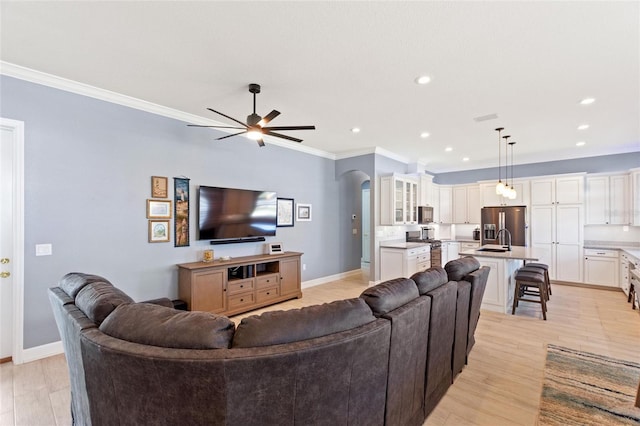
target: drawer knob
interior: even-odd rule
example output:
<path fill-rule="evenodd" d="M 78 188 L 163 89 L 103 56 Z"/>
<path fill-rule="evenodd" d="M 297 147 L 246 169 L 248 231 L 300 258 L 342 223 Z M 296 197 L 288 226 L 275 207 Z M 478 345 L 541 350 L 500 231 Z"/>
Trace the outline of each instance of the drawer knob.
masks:
<path fill-rule="evenodd" d="M 240 301 L 241 302 L 243 302 L 245 300 L 241 298 Z"/>

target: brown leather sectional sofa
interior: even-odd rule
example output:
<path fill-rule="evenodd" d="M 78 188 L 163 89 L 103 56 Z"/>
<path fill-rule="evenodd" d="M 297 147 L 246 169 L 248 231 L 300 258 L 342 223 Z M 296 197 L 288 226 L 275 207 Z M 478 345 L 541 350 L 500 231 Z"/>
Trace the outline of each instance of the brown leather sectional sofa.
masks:
<path fill-rule="evenodd" d="M 294 310 L 269 312 L 243 319 L 237 327 L 227 318 L 202 312 L 176 311 L 168 299 L 137 303 L 102 277 L 77 273 L 67 274 L 49 294 L 69 365 L 74 425 L 304 425 L 327 424 L 382 425 L 420 425 L 431 412 L 463 367 L 474 342 L 473 338 L 489 269 L 480 267 L 476 259 L 470 257 L 451 261 L 444 268 L 433 268 L 409 278 L 394 279 L 366 289 L 360 297 Z"/>

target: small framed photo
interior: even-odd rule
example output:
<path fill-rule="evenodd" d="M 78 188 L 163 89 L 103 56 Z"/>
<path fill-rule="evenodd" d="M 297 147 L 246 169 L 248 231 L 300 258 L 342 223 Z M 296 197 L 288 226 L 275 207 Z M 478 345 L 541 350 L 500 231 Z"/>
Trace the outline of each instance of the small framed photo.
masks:
<path fill-rule="evenodd" d="M 286 198 L 277 198 L 277 227 L 294 227 L 294 199 Z"/>
<path fill-rule="evenodd" d="M 172 200 L 157 200 L 147 199 L 147 219 L 170 219 L 172 216 Z"/>
<path fill-rule="evenodd" d="M 149 220 L 148 237 L 149 243 L 162 242 L 170 242 L 170 220 Z"/>
<path fill-rule="evenodd" d="M 168 198 L 168 177 L 151 176 L 151 198 Z"/>
<path fill-rule="evenodd" d="M 311 204 L 304 204 L 298 203 L 296 206 L 297 215 L 297 220 L 300 221 L 311 221 L 312 219 L 312 208 Z"/>

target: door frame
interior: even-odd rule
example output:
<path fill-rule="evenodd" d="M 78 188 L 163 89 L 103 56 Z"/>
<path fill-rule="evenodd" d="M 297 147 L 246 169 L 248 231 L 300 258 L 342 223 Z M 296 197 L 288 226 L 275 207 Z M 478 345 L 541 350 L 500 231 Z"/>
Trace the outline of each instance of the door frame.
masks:
<path fill-rule="evenodd" d="M 0 117 L 0 126 L 13 134 L 13 192 L 14 196 L 12 209 L 13 213 L 12 263 L 13 291 L 13 325 L 12 360 L 14 364 L 21 364 L 23 360 L 24 286 L 24 122 Z"/>

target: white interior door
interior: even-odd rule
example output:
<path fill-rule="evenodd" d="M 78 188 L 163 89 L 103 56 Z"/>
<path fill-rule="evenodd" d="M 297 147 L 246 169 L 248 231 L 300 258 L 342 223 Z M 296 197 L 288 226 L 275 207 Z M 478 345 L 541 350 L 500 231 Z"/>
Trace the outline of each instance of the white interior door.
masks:
<path fill-rule="evenodd" d="M 0 360 L 5 361 L 11 359 L 17 364 L 22 363 L 22 350 L 23 336 L 22 332 L 23 296 L 23 255 L 24 251 L 23 230 L 23 210 L 24 206 L 23 191 L 24 145 L 24 123 L 17 121 L 0 118 Z"/>
<path fill-rule="evenodd" d="M 362 189 L 362 207 L 361 211 L 362 219 L 362 263 L 370 263 L 370 189 Z"/>
<path fill-rule="evenodd" d="M 1 131 L 0 148 L 0 361 L 4 361 L 12 357 L 13 335 L 13 311 L 12 307 L 13 291 L 12 263 L 13 255 L 12 251 L 13 231 L 12 204 L 13 192 L 12 178 L 13 138 L 12 129 L 3 127 Z"/>

